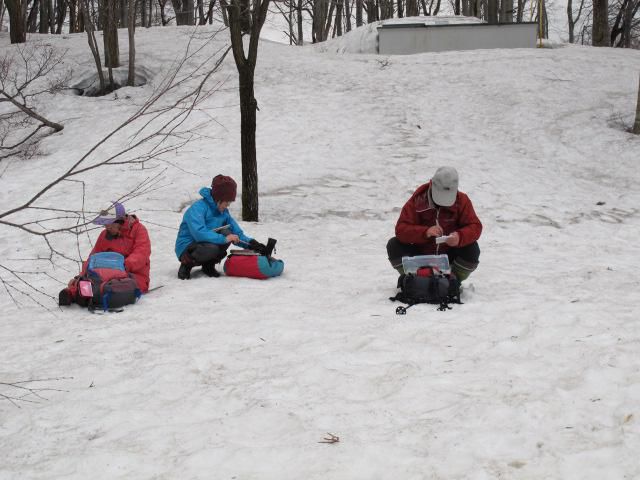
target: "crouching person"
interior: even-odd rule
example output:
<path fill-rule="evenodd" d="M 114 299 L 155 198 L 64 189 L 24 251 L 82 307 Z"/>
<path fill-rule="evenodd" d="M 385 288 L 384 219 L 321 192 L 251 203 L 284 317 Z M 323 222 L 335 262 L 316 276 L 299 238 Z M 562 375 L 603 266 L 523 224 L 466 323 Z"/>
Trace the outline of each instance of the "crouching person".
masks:
<path fill-rule="evenodd" d="M 150 275 L 150 260 L 151 248 L 148 232 L 135 215 L 126 214 L 124 206 L 120 203 L 115 202 L 109 210 L 101 213 L 92 223 L 104 226 L 104 230 L 100 234 L 88 258 L 95 254 L 105 252 L 113 252 L 121 254 L 124 258 L 124 269 L 135 281 L 137 288 L 142 293 L 146 293 L 149 289 Z M 68 305 L 78 301 L 78 278 L 86 277 L 89 260 L 84 262 L 81 274 L 70 281 L 68 287 L 59 292 L 59 305 Z"/>
<path fill-rule="evenodd" d="M 269 249 L 264 245 L 245 235 L 235 219 L 231 215 L 227 207 L 236 199 L 237 183 L 229 176 L 218 175 L 212 179 L 211 188 L 203 187 L 199 192 L 202 198 L 190 206 L 184 214 L 179 230 L 175 246 L 175 252 L 180 262 L 178 277 L 183 280 L 190 279 L 191 269 L 196 266 L 201 266 L 204 273 L 210 277 L 219 277 L 220 273 L 216 269 L 216 264 L 220 263 L 225 257 L 230 244 L 254 250 L 260 254 L 271 255 Z"/>
<path fill-rule="evenodd" d="M 477 241 L 482 233 L 482 225 L 475 212 L 472 203 L 466 194 L 458 190 L 458 173 L 453 167 L 440 167 L 429 182 L 419 187 L 403 207 L 395 228 L 396 236 L 389 240 L 387 246 L 388 257 L 392 266 L 403 274 L 402 257 L 422 255 L 447 254 L 453 272 L 459 281 L 465 280 L 477 267 L 479 263 L 480 250 Z M 436 238 L 445 236 L 448 238 L 442 243 L 436 243 Z"/>

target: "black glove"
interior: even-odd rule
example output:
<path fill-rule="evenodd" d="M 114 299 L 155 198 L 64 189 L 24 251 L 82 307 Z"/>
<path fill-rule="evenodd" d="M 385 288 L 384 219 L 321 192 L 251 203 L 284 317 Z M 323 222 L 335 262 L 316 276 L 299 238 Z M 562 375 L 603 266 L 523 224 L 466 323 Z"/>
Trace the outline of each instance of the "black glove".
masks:
<path fill-rule="evenodd" d="M 266 247 L 265 245 L 258 242 L 254 239 L 252 239 L 249 243 L 249 248 L 253 250 L 262 255 L 264 255 L 266 251 Z"/>

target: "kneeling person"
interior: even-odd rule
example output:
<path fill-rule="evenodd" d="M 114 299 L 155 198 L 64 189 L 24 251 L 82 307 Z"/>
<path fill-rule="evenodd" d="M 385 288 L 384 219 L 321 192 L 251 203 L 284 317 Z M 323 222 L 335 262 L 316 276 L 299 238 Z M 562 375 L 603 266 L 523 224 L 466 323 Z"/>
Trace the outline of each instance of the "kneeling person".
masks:
<path fill-rule="evenodd" d="M 80 275 L 71 280 L 66 288 L 59 293 L 59 305 L 68 305 L 78 301 L 78 280 L 87 275 L 88 259 L 96 253 L 109 252 L 115 252 L 121 254 L 124 258 L 124 266 L 126 271 L 135 281 L 137 287 L 142 294 L 148 292 L 150 280 L 150 263 L 151 245 L 147 230 L 138 219 L 136 215 L 127 214 L 124 207 L 121 203 L 115 202 L 110 209 L 101 213 L 92 223 L 98 225 L 104 226 L 104 230 L 100 234 L 92 250 L 84 263 Z"/>
<path fill-rule="evenodd" d="M 440 167 L 429 182 L 419 187 L 403 207 L 395 228 L 396 236 L 390 239 L 387 245 L 388 258 L 392 266 L 402 274 L 404 270 L 402 264 L 402 256 L 408 256 L 443 254 L 448 255 L 452 271 L 460 282 L 464 280 L 478 267 L 480 251 L 477 241 L 482 233 L 482 226 L 467 195 L 458 190 L 458 173 L 453 167 Z M 444 243 L 436 244 L 436 237 L 448 236 Z"/>
<path fill-rule="evenodd" d="M 248 248 L 265 255 L 270 255 L 272 249 L 245 235 L 241 228 L 229 212 L 228 207 L 236 198 L 237 184 L 231 177 L 218 175 L 212 179 L 211 188 L 203 187 L 199 192 L 202 197 L 188 208 L 183 217 L 175 244 L 175 252 L 180 262 L 178 277 L 183 280 L 190 279 L 191 270 L 195 266 L 201 266 L 204 273 L 211 278 L 220 276 L 215 266 L 225 258 L 230 243 L 244 248 Z"/>

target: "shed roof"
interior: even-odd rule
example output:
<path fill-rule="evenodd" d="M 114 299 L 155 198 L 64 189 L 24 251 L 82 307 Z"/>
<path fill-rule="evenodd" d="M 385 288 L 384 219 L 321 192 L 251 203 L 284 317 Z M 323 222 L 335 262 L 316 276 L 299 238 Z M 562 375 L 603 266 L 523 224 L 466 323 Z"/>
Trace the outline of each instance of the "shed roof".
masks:
<path fill-rule="evenodd" d="M 391 28 L 414 27 L 424 26 L 427 27 L 432 26 L 455 25 L 484 24 L 484 22 L 477 17 L 461 16 L 413 16 L 415 17 L 395 18 L 382 21 L 380 28 Z"/>

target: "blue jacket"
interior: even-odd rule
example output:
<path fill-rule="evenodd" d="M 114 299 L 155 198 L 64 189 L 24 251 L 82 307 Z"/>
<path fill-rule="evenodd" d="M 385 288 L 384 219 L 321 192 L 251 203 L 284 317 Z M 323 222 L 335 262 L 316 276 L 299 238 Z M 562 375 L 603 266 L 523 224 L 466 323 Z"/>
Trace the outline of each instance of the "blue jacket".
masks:
<path fill-rule="evenodd" d="M 204 242 L 218 244 L 227 244 L 225 235 L 213 231 L 213 229 L 227 225 L 230 232 L 237 235 L 244 242 L 249 242 L 253 239 L 246 236 L 238 224 L 231 215 L 227 208 L 222 213 L 218 210 L 217 205 L 211 195 L 211 189 L 205 187 L 200 189 L 199 193 L 203 198 L 197 201 L 190 206 L 185 213 L 181 224 L 179 230 L 175 246 L 175 252 L 178 259 L 190 244 L 196 242 Z M 246 245 L 241 244 L 239 246 L 246 247 Z"/>

